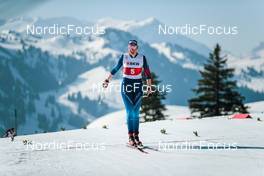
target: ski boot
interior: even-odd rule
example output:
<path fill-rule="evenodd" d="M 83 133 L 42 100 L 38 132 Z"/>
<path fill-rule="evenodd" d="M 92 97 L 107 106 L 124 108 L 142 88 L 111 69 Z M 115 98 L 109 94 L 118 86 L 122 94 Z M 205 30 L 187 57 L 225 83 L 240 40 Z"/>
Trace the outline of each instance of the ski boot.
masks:
<path fill-rule="evenodd" d="M 143 147 L 143 145 L 141 141 L 139 139 L 138 133 L 139 134 L 137 131 L 135 134 L 134 132 L 134 140 L 137 146 L 139 147 Z"/>
<path fill-rule="evenodd" d="M 136 147 L 136 144 L 135 139 L 133 135 L 133 133 L 128 133 L 129 137 L 129 140 L 128 145 L 134 147 Z"/>

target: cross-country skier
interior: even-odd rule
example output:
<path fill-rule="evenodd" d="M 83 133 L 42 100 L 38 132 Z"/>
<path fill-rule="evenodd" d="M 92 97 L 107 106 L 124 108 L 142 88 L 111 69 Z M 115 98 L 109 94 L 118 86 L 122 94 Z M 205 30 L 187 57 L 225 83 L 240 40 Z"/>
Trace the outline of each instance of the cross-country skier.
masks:
<path fill-rule="evenodd" d="M 107 78 L 103 83 L 103 87 L 106 88 L 112 78 L 121 67 L 123 67 L 123 79 L 121 89 L 121 93 L 122 97 L 125 107 L 127 115 L 127 122 L 129 141 L 129 145 L 134 146 L 142 146 L 142 142 L 139 139 L 139 111 L 143 94 L 142 73 L 145 76 L 147 84 L 147 97 L 151 92 L 151 75 L 147 61 L 146 57 L 138 52 L 138 45 L 136 40 L 130 40 L 128 43 L 128 53 L 122 54 L 116 66 L 112 70 Z"/>

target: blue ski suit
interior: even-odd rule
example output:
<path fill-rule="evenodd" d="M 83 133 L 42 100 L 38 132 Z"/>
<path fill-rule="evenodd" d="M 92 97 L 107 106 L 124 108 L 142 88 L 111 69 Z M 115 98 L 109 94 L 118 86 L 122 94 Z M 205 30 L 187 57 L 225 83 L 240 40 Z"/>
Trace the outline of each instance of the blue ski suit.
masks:
<path fill-rule="evenodd" d="M 133 57 L 127 53 L 124 54 L 122 54 L 116 66 L 112 69 L 111 74 L 114 75 L 122 66 L 123 68 L 123 78 L 121 86 L 121 93 L 122 97 L 125 107 L 127 116 L 126 118 L 128 130 L 128 133 L 138 133 L 139 129 L 139 112 L 141 104 L 143 92 L 142 87 L 143 86 L 142 79 L 142 73 L 146 79 L 151 79 L 151 76 L 148 64 L 145 56 L 137 53 L 135 57 Z"/>

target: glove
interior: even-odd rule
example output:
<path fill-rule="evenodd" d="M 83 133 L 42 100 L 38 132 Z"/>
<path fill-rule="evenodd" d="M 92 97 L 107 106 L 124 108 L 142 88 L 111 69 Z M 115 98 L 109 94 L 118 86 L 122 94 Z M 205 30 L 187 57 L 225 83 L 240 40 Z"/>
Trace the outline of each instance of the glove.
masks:
<path fill-rule="evenodd" d="M 103 83 L 103 85 L 102 83 L 103 88 L 107 88 L 109 83 L 109 80 L 107 78 Z"/>

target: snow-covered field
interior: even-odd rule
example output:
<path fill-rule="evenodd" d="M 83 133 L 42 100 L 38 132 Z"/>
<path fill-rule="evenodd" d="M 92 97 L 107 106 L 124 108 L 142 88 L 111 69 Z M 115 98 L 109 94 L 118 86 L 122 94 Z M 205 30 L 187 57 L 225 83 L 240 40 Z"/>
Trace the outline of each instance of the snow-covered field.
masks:
<path fill-rule="evenodd" d="M 184 107 L 174 106 L 169 106 L 166 114 L 169 115 L 168 120 L 145 123 L 141 123 L 140 128 L 141 139 L 143 143 L 150 148 L 145 150 L 148 154 L 126 147 L 127 135 L 124 117 L 124 111 L 120 111 L 107 115 L 96 121 L 84 129 L 52 133 L 21 136 L 16 137 L 14 142 L 10 142 L 10 139 L 4 138 L 0 139 L 0 176 L 19 175 L 87 175 L 167 175 L 194 175 L 199 176 L 206 175 L 210 176 L 215 175 L 223 176 L 224 175 L 241 176 L 245 175 L 264 176 L 264 137 L 263 133 L 264 125 L 262 109 L 264 102 L 258 103 L 250 104 L 253 117 L 253 119 L 229 119 L 225 117 L 219 117 L 203 119 L 183 120 L 190 115 L 188 109 Z M 160 129 L 166 129 L 167 134 L 161 134 Z M 22 140 L 27 140 L 30 144 L 24 145 Z M 192 131 L 197 131 L 199 136 L 197 138 Z M 257 121 L 256 117 L 260 117 L 263 121 Z M 102 128 L 103 125 L 107 125 L 107 129 Z M 186 146 L 191 146 L 191 148 L 186 148 Z"/>

